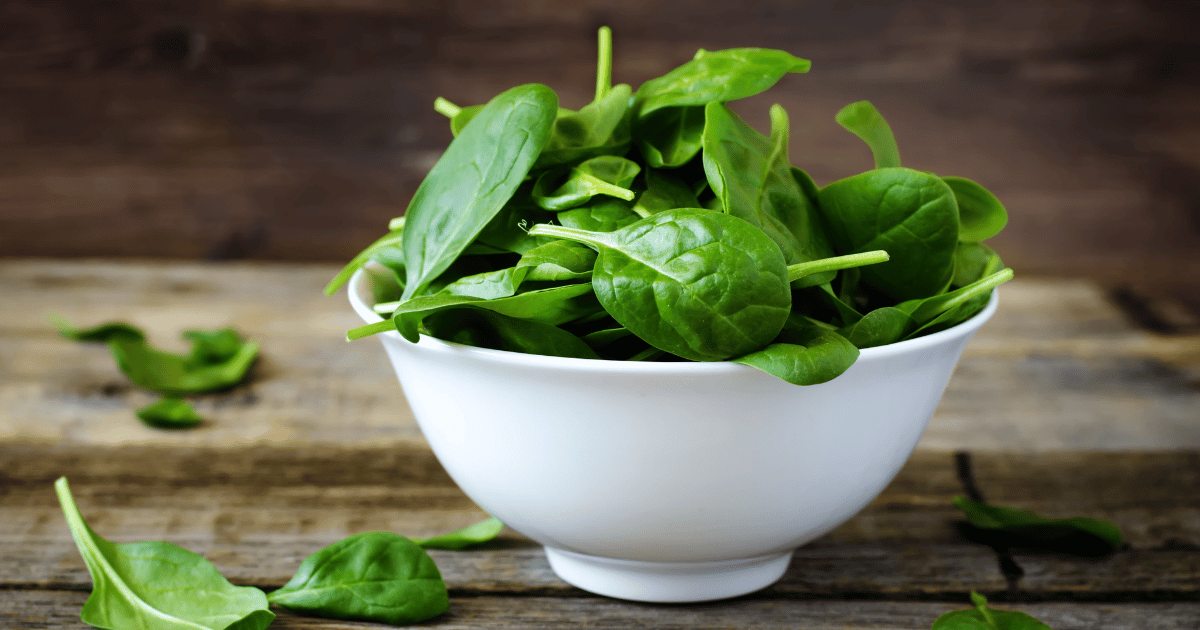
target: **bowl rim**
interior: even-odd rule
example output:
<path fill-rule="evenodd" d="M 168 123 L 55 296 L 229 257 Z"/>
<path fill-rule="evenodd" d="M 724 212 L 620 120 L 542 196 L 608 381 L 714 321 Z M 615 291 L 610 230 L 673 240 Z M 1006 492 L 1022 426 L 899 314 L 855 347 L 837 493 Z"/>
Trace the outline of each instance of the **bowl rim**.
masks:
<path fill-rule="evenodd" d="M 395 329 L 378 333 L 391 340 L 418 347 L 425 351 L 456 354 L 496 362 L 512 364 L 536 364 L 555 369 L 562 369 L 647 374 L 682 373 L 699 375 L 747 370 L 757 371 L 753 367 L 729 361 L 700 362 L 694 361 L 658 362 L 625 361 L 605 359 L 592 359 L 538 355 L 470 346 L 442 340 L 422 334 L 419 343 L 413 344 L 405 339 Z M 951 328 L 924 336 L 887 345 L 861 349 L 858 362 L 871 361 L 922 350 L 952 342 L 957 339 L 971 335 L 992 317 L 998 306 L 998 289 L 993 289 L 987 306 L 973 317 Z M 348 298 L 353 309 L 367 324 L 385 321 L 359 294 L 360 283 L 368 271 L 365 266 L 356 270 L 347 284 Z"/>

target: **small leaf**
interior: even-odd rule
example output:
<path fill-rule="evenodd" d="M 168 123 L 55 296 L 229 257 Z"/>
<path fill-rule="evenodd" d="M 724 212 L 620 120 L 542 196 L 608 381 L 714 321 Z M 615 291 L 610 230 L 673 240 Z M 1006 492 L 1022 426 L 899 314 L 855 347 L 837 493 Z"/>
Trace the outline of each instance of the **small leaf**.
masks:
<path fill-rule="evenodd" d="M 155 428 L 192 428 L 202 422 L 202 418 L 189 403 L 181 399 L 165 397 L 135 411 L 136 415 L 145 425 Z"/>
<path fill-rule="evenodd" d="M 458 550 L 494 539 L 504 529 L 504 524 L 495 516 L 458 530 L 434 537 L 423 539 L 412 539 L 418 545 L 425 549 Z"/>
<path fill-rule="evenodd" d="M 943 614 L 934 621 L 931 630 L 1052 630 L 1049 626 L 1026 614 L 1016 611 L 999 610 L 988 607 L 986 598 L 973 590 L 970 595 L 975 609 L 961 610 Z"/>
<path fill-rule="evenodd" d="M 192 342 L 192 349 L 189 359 L 191 364 L 196 367 L 222 363 L 233 358 L 245 342 L 235 329 L 226 327 L 218 330 L 186 330 L 181 335 L 184 339 Z"/>
<path fill-rule="evenodd" d="M 93 589 L 81 612 L 81 621 L 100 628 L 119 629 L 131 628 L 161 630 L 261 630 L 270 624 L 275 615 L 268 610 L 267 596 L 258 588 L 233 586 L 205 559 L 192 551 L 164 542 L 142 542 L 113 544 L 93 532 L 78 511 L 65 478 L 59 478 L 55 484 L 55 490 L 72 535 L 92 577 Z"/>
<path fill-rule="evenodd" d="M 990 191 L 974 181 L 959 177 L 943 177 L 942 179 L 953 191 L 959 208 L 960 224 L 959 238 L 961 242 L 976 243 L 997 235 L 1006 226 L 1008 218 L 1005 207 Z"/>
<path fill-rule="evenodd" d="M 796 328 L 786 327 L 775 342 L 763 349 L 731 360 L 761 370 L 795 385 L 813 385 L 827 382 L 842 374 L 857 360 L 859 353 L 857 348 L 835 332 L 813 325 Z"/>
<path fill-rule="evenodd" d="M 661 108 L 683 106 L 702 106 L 712 102 L 727 102 L 751 96 L 769 89 L 786 73 L 807 73 L 812 63 L 781 50 L 757 48 L 736 48 L 716 51 L 699 51 L 692 59 L 662 76 L 642 83 L 635 95 L 640 116 L 646 116 Z"/>
<path fill-rule="evenodd" d="M 1024 547 L 1085 556 L 1100 556 L 1112 553 L 1120 549 L 1124 543 L 1120 530 L 1111 522 L 1093 518 L 1079 517 L 1051 519 L 1023 509 L 988 504 L 963 497 L 954 497 L 953 504 L 965 513 L 971 526 L 1004 536 L 1000 541 L 1009 546 Z"/>
<path fill-rule="evenodd" d="M 435 563 L 417 544 L 402 536 L 387 532 L 367 532 L 348 537 L 308 556 L 288 583 L 268 596 L 270 602 L 301 614 L 344 620 L 364 620 L 400 625 L 421 621 L 444 613 L 449 606 L 446 586 Z"/>

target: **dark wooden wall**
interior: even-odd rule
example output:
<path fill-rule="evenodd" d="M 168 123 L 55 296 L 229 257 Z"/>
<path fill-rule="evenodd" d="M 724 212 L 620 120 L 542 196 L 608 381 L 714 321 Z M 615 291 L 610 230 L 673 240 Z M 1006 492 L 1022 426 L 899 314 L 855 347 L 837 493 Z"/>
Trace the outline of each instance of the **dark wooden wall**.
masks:
<path fill-rule="evenodd" d="M 893 124 L 908 166 L 978 179 L 1006 201 L 1012 221 L 995 246 L 1022 273 L 1084 276 L 1189 295 L 1200 281 L 1200 3 L 1157 0 L 1012 0 L 1008 2 L 719 1 L 353 0 L 98 1 L 0 0 L 0 255 L 344 260 L 383 231 L 387 219 L 401 213 L 416 185 L 450 138 L 446 123 L 430 106 L 439 94 L 461 104 L 480 102 L 514 84 L 538 81 L 557 89 L 565 106 L 582 106 L 594 88 L 594 29 L 606 23 L 615 30 L 615 79 L 636 85 L 688 59 L 697 47 L 774 46 L 814 60 L 810 75 L 789 75 L 773 91 L 735 106 L 763 129 L 768 105 L 779 101 L 792 113 L 792 160 L 823 183 L 870 167 L 867 148 L 832 121 L 838 107 L 861 98 L 874 101 Z"/>

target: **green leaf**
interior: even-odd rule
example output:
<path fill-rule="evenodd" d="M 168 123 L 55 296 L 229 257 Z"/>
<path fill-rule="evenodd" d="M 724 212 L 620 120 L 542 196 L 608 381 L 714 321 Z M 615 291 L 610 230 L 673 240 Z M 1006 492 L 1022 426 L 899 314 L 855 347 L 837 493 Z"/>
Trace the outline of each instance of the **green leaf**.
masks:
<path fill-rule="evenodd" d="M 837 333 L 815 325 L 793 327 L 789 325 L 782 331 L 777 340 L 763 349 L 730 360 L 761 370 L 795 385 L 813 385 L 827 382 L 839 376 L 857 360 L 859 352 L 855 346 Z"/>
<path fill-rule="evenodd" d="M 936 295 L 942 292 L 952 280 L 958 237 L 958 212 L 953 193 L 947 185 L 933 175 L 905 168 L 880 168 L 833 182 L 820 190 L 818 207 L 824 216 L 828 235 L 837 251 L 843 255 L 874 250 L 886 250 L 891 258 L 888 262 L 861 268 L 862 281 L 897 302 Z"/>
<path fill-rule="evenodd" d="M 241 342 L 233 354 L 220 362 L 212 362 L 213 353 L 226 354 L 231 345 L 225 346 L 232 338 L 224 331 L 209 332 L 189 331 L 194 342 L 192 355 L 187 357 L 165 352 L 152 347 L 147 343 L 139 330 L 126 324 L 114 323 L 83 330 L 74 329 L 60 317 L 55 323 L 66 338 L 105 342 L 121 371 L 136 384 L 152 391 L 170 396 L 209 392 L 233 386 L 242 381 L 258 354 L 259 346 L 256 342 Z M 212 345 L 219 340 L 219 347 Z"/>
<path fill-rule="evenodd" d="M 975 609 L 955 611 L 941 615 L 934 621 L 931 630 L 1053 630 L 1048 626 L 1023 612 L 1000 610 L 988 607 L 986 597 L 972 590 L 971 597 Z"/>
<path fill-rule="evenodd" d="M 556 215 L 539 207 L 530 197 L 533 185 L 532 181 L 521 185 L 497 215 L 485 226 L 472 245 L 487 245 L 497 250 L 522 254 L 538 245 L 537 240 L 526 233 L 530 225 L 551 220 Z"/>
<path fill-rule="evenodd" d="M 906 338 L 917 326 L 908 313 L 893 307 L 882 307 L 871 311 L 852 324 L 840 328 L 838 332 L 857 348 L 861 349 L 880 346 L 898 342 Z"/>
<path fill-rule="evenodd" d="M 811 66 L 811 61 L 798 58 L 782 50 L 755 48 L 735 48 L 711 52 L 703 50 L 698 51 L 694 58 L 662 76 L 643 83 L 635 94 L 639 115 L 644 117 L 662 108 L 684 106 L 701 106 L 714 102 L 728 102 L 757 94 L 771 88 L 785 73 L 807 73 Z"/>
<path fill-rule="evenodd" d="M 955 268 L 952 286 L 957 287 L 962 287 L 978 281 L 1004 268 L 1004 264 L 996 252 L 986 245 L 979 243 L 970 243 L 960 242 L 956 248 L 955 257 Z"/>
<path fill-rule="evenodd" d="M 145 339 L 144 333 L 140 328 L 124 322 L 108 322 L 90 328 L 82 329 L 75 328 L 64 317 L 57 315 L 52 315 L 50 320 L 62 337 L 73 341 L 87 343 L 106 343 L 113 339 L 121 338 L 131 341 L 141 341 Z"/>
<path fill-rule="evenodd" d="M 400 245 L 402 240 L 404 222 L 402 220 L 395 229 L 374 242 L 354 257 L 330 282 L 324 289 L 325 295 L 330 296 L 346 283 L 358 269 L 362 267 L 377 253 L 382 250 Z"/>
<path fill-rule="evenodd" d="M 547 210 L 565 210 L 579 206 L 599 195 L 604 195 L 632 201 L 635 195 L 629 188 L 640 169 L 636 163 L 621 157 L 601 156 L 588 160 L 568 169 L 560 168 L 547 171 L 536 180 L 531 196 L 534 203 Z"/>
<path fill-rule="evenodd" d="M 836 255 L 823 227 L 818 211 L 805 194 L 792 172 L 787 155 L 788 122 L 784 109 L 772 107 L 772 136 L 768 138 L 757 132 L 722 103 L 710 103 L 705 110 L 703 165 L 707 179 L 724 212 L 744 220 L 765 232 L 782 251 L 788 265 L 831 257 Z M 835 274 L 828 273 L 812 278 L 814 284 L 832 281 Z"/>
<path fill-rule="evenodd" d="M 596 232 L 611 232 L 638 221 L 640 217 L 631 208 L 631 203 L 623 199 L 604 196 L 599 196 L 581 206 L 557 213 L 558 222 L 564 226 Z"/>
<path fill-rule="evenodd" d="M 648 167 L 653 168 L 677 168 L 689 163 L 702 149 L 702 136 L 705 124 L 705 109 L 702 105 L 688 107 L 669 107 L 658 110 L 634 122 L 634 136 Z"/>
<path fill-rule="evenodd" d="M 556 119 L 547 145 L 536 161 L 534 169 L 540 169 L 577 162 L 599 156 L 624 156 L 631 146 L 632 94 L 630 86 L 622 84 L 611 88 L 604 95 L 576 112 L 562 109 Z"/>
<path fill-rule="evenodd" d="M 422 320 L 422 327 L 427 334 L 438 339 L 475 347 L 538 355 L 591 359 L 599 358 L 589 345 L 574 334 L 552 325 L 505 315 L 490 310 L 466 307 L 458 308 L 450 307 L 431 314 Z"/>
<path fill-rule="evenodd" d="M 415 623 L 441 614 L 449 608 L 447 588 L 436 565 L 423 549 L 411 540 L 390 532 L 368 532 L 354 535 L 315 552 L 306 558 L 294 576 L 285 586 L 269 594 L 270 602 L 301 614 L 343 620 L 375 621 L 396 625 Z"/>
<path fill-rule="evenodd" d="M 190 404 L 181 399 L 165 397 L 135 411 L 135 415 L 146 425 L 155 428 L 189 428 L 197 425 L 204 420 Z"/>
<path fill-rule="evenodd" d="M 1120 549 L 1124 543 L 1120 530 L 1112 522 L 1086 517 L 1075 517 L 1059 519 L 1051 519 L 1023 509 L 993 505 L 961 497 L 954 497 L 953 504 L 965 513 L 972 526 L 991 533 L 1004 535 L 998 540 L 1008 546 L 1033 548 L 1048 551 L 1086 556 L 1100 556 L 1110 554 Z"/>
<path fill-rule="evenodd" d="M 226 328 L 215 330 L 187 330 L 181 333 L 182 338 L 192 342 L 192 348 L 189 358 L 190 363 L 194 366 L 201 366 L 218 364 L 228 361 L 234 357 L 246 342 L 234 328 Z"/>
<path fill-rule="evenodd" d="M 504 524 L 495 516 L 458 530 L 446 534 L 424 539 L 412 539 L 415 543 L 425 549 L 460 550 L 470 546 L 493 540 L 504 529 Z"/>
<path fill-rule="evenodd" d="M 654 213 L 676 208 L 695 208 L 700 207 L 697 197 L 690 186 L 679 180 L 663 172 L 652 169 L 645 170 L 646 190 L 639 193 L 632 208 L 633 212 L 643 218 L 647 217 Z"/>
<path fill-rule="evenodd" d="M 407 275 L 403 299 L 417 295 L 458 257 L 503 207 L 523 180 L 547 141 L 557 108 L 557 97 L 550 88 L 537 84 L 528 84 L 507 90 L 491 100 L 453 141 L 418 188 L 405 214 L 406 221 L 402 236 L 402 244 Z"/>
<path fill-rule="evenodd" d="M 569 241 L 555 240 L 530 250 L 524 253 L 515 268 L 527 270 L 526 281 L 568 281 L 590 279 L 596 258 L 596 252 L 589 247 Z"/>
<path fill-rule="evenodd" d="M 846 106 L 836 114 L 835 118 L 838 123 L 859 137 L 869 146 L 875 161 L 875 168 L 892 168 L 901 166 L 897 144 L 890 126 L 874 106 L 869 101 L 860 101 Z"/>
<path fill-rule="evenodd" d="M 912 319 L 917 325 L 922 327 L 932 322 L 941 315 L 962 305 L 981 298 L 985 304 L 993 289 L 1013 277 L 1012 269 L 1003 269 L 985 278 L 953 291 L 926 298 L 906 301 L 896 306 L 897 309 L 909 314 Z"/>
<path fill-rule="evenodd" d="M 598 233 L 548 225 L 535 225 L 530 234 L 557 237 L 580 242 L 599 249 L 591 283 L 602 306 L 615 320 L 654 347 L 690 360 L 716 361 L 758 350 L 774 339 L 786 319 L 791 305 L 786 268 L 777 246 L 759 230 L 735 217 L 700 209 L 672 209 L 655 214 L 612 233 Z"/>
<path fill-rule="evenodd" d="M 942 180 L 953 190 L 959 210 L 960 223 L 959 240 L 968 243 L 977 243 L 999 234 L 1007 224 L 1008 217 L 1005 207 L 990 191 L 972 180 L 959 177 L 942 177 Z"/>
<path fill-rule="evenodd" d="M 261 630 L 270 624 L 275 617 L 268 609 L 267 595 L 255 587 L 234 587 L 203 556 L 166 542 L 142 542 L 114 544 L 95 534 L 85 522 L 73 499 L 66 478 L 59 478 L 55 484 L 55 490 L 72 535 L 92 577 L 93 589 L 81 612 L 81 620 L 95 627 L 113 629 L 134 628 L 152 630 Z"/>
<path fill-rule="evenodd" d="M 531 291 L 503 298 L 487 300 L 468 296 L 457 296 L 445 294 L 418 297 L 397 304 L 393 314 L 393 323 L 402 336 L 415 343 L 419 340 L 419 327 L 425 318 L 439 311 L 454 308 L 473 308 L 493 311 L 507 316 L 555 326 L 567 322 L 598 309 L 590 284 L 573 284 L 564 286 Z"/>

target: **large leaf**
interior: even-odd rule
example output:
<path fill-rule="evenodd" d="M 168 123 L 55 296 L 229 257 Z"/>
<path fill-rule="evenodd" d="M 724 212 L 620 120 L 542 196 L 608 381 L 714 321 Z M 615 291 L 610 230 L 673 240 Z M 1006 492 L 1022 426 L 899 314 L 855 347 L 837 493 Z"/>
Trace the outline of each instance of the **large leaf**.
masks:
<path fill-rule="evenodd" d="M 55 489 L 72 535 L 92 577 L 93 589 L 81 612 L 81 619 L 90 625 L 115 630 L 134 629 L 159 630 L 260 630 L 267 627 L 275 617 L 269 610 L 267 596 L 258 588 L 233 586 L 203 556 L 166 542 L 142 542 L 114 544 L 95 534 L 83 519 L 73 499 L 66 478 L 59 478 L 55 484 Z"/>
<path fill-rule="evenodd" d="M 449 605 L 447 590 L 437 566 L 421 547 L 406 538 L 390 532 L 368 532 L 351 536 L 318 551 L 307 557 L 287 585 L 269 595 L 270 602 L 301 614 L 344 620 L 362 620 L 404 625 L 424 620 L 445 612 Z"/>
<path fill-rule="evenodd" d="M 557 109 L 557 96 L 550 88 L 539 84 L 528 84 L 507 90 L 491 100 L 455 138 L 418 188 L 407 210 L 402 242 L 407 276 L 403 299 L 417 295 L 453 262 L 505 205 L 523 180 L 547 141 Z"/>
<path fill-rule="evenodd" d="M 728 102 L 757 94 L 770 88 L 786 73 L 806 73 L 810 68 L 812 63 L 781 50 L 757 48 L 736 48 L 716 51 L 699 50 L 692 59 L 662 76 L 643 83 L 635 94 L 639 115 L 644 117 L 662 108 L 684 106 L 702 106 L 712 102 Z"/>

